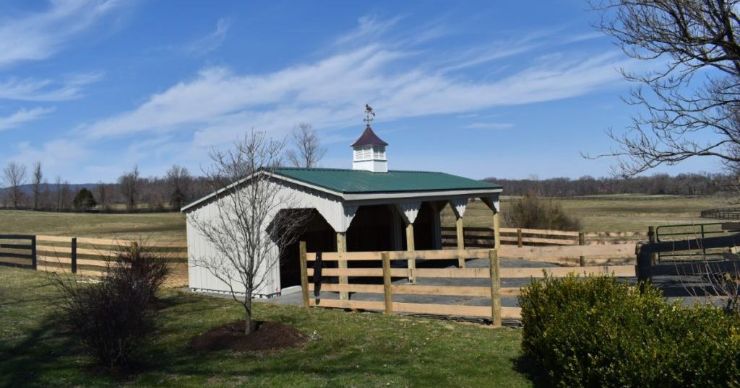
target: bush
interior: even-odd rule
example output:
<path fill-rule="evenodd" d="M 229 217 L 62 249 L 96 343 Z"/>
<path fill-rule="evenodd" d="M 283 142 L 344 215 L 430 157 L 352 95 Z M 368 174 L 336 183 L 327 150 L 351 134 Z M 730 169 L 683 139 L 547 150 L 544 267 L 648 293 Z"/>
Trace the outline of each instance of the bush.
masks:
<path fill-rule="evenodd" d="M 560 204 L 550 199 L 543 199 L 534 193 L 530 192 L 514 202 L 510 211 L 506 213 L 506 221 L 509 226 L 514 227 L 540 229 L 571 230 L 580 230 L 581 225 L 579 220 L 571 216 L 567 215 Z"/>
<path fill-rule="evenodd" d="M 569 277 L 561 279 L 548 278 L 534 282 L 523 291 L 519 299 L 522 308 L 524 357 L 531 363 L 535 370 L 544 371 L 544 377 L 551 385 L 564 386 L 732 386 L 740 383 L 740 324 L 736 318 L 710 306 L 683 307 L 665 301 L 658 290 L 646 285 L 644 293 L 611 277 L 581 278 Z"/>
<path fill-rule="evenodd" d="M 65 317 L 73 333 L 77 335 L 84 346 L 99 363 L 107 367 L 124 367 L 129 365 L 136 350 L 151 334 L 154 328 L 154 308 L 155 294 L 169 271 L 166 262 L 137 245 L 131 247 L 123 247 L 99 283 L 85 285 L 63 281 L 59 282 L 65 298 L 63 306 Z"/>

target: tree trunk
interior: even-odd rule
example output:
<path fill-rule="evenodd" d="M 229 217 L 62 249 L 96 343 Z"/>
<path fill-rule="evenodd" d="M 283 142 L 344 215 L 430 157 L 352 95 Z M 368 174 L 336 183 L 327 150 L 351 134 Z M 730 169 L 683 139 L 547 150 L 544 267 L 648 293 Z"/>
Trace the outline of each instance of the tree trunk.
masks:
<path fill-rule="evenodd" d="M 251 293 L 247 292 L 245 296 L 244 306 L 245 308 L 245 335 L 249 335 L 254 329 L 254 323 L 252 319 L 252 302 Z"/>

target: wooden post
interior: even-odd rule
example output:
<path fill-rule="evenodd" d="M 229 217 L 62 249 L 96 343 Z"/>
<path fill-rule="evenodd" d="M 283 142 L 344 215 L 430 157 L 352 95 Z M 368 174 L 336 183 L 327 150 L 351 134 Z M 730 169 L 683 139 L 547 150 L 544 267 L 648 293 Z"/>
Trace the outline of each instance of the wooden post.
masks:
<path fill-rule="evenodd" d="M 498 212 L 494 210 L 492 226 L 493 226 L 494 249 L 495 249 L 499 250 L 500 248 L 501 243 L 500 238 L 500 219 L 499 212 Z"/>
<path fill-rule="evenodd" d="M 492 323 L 494 327 L 500 327 L 502 323 L 501 320 L 501 309 L 500 286 L 500 265 L 497 250 L 494 249 L 489 251 L 490 267 L 491 293 L 491 310 Z"/>
<path fill-rule="evenodd" d="M 648 229 L 648 233 L 649 243 L 654 245 L 657 241 L 657 237 L 655 231 L 655 227 L 653 226 L 649 226 Z M 650 255 L 650 259 L 651 265 L 655 265 L 657 261 L 657 254 L 652 254 Z"/>
<path fill-rule="evenodd" d="M 578 242 L 579 246 L 584 246 L 585 244 L 585 233 L 583 232 L 579 232 L 578 238 Z M 579 258 L 579 262 L 581 267 L 585 267 L 585 258 L 582 254 Z"/>
<path fill-rule="evenodd" d="M 300 241 L 299 246 L 299 251 L 300 271 L 301 271 L 300 275 L 302 291 L 302 295 L 304 307 L 308 308 L 309 306 L 308 278 L 307 273 L 307 262 L 306 241 Z"/>
<path fill-rule="evenodd" d="M 71 269 L 72 273 L 77 273 L 77 239 L 78 238 L 74 237 L 71 240 Z"/>
<path fill-rule="evenodd" d="M 465 251 L 464 253 L 465 246 L 464 239 L 463 218 L 459 216 L 456 220 L 456 234 L 457 246 L 458 254 L 459 268 L 465 268 Z"/>
<path fill-rule="evenodd" d="M 347 250 L 346 247 L 346 233 L 339 232 L 337 235 L 337 251 L 339 256 L 338 265 L 338 269 L 348 269 L 347 262 L 344 256 Z M 339 275 L 339 282 L 340 286 L 348 285 L 348 275 Z M 340 300 L 349 300 L 349 293 L 346 291 L 340 291 Z"/>
<path fill-rule="evenodd" d="M 37 271 L 37 257 L 36 240 L 36 236 L 32 234 L 31 239 L 31 250 L 32 268 Z"/>
<path fill-rule="evenodd" d="M 413 223 L 409 223 L 406 227 L 406 232 L 407 252 L 415 252 L 414 228 Z M 408 266 L 407 264 L 408 272 L 408 279 L 410 283 L 416 283 L 415 275 L 416 267 L 416 261 L 414 255 L 410 253 L 408 260 Z"/>
<path fill-rule="evenodd" d="M 517 231 L 517 243 L 518 247 L 522 247 L 523 245 L 523 240 L 521 228 L 518 228 Z"/>
<path fill-rule="evenodd" d="M 387 314 L 391 314 L 393 309 L 392 308 L 392 288 L 391 290 L 392 282 L 390 260 L 390 256 L 388 252 L 382 252 L 381 256 L 382 258 L 383 272 L 384 290 L 385 312 Z"/>

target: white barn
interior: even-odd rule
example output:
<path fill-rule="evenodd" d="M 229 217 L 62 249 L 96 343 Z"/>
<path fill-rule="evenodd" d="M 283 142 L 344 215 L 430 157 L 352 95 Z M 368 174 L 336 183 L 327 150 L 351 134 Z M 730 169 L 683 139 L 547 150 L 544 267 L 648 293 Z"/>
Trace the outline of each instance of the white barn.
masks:
<path fill-rule="evenodd" d="M 462 242 L 463 219 L 468 201 L 480 198 L 492 211 L 496 245 L 499 245 L 498 230 L 499 196 L 503 188 L 497 185 L 439 172 L 389 170 L 386 152 L 387 144 L 377 136 L 369 125 L 353 145 L 353 169 L 305 168 L 278 168 L 268 173 L 275 190 L 287 193 L 296 200 L 295 206 L 302 209 L 312 209 L 312 215 L 300 240 L 307 241 L 308 251 L 372 251 L 441 249 L 440 212 L 445 205 L 450 204 L 457 218 L 458 248 Z M 213 193 L 186 206 L 182 210 L 186 215 L 189 264 L 189 288 L 195 291 L 212 292 L 229 292 L 229 287 L 209 273 L 207 269 L 194 265 L 196 258 L 215 251 L 192 224 L 192 219 L 213 216 L 219 193 Z M 279 260 L 279 265 L 272 265 L 265 284 L 253 294 L 262 297 L 280 296 L 282 289 L 300 284 L 298 249 L 297 243 L 282 252 L 275 252 L 275 260 Z M 235 188 L 249 184 L 246 178 L 233 184 Z"/>

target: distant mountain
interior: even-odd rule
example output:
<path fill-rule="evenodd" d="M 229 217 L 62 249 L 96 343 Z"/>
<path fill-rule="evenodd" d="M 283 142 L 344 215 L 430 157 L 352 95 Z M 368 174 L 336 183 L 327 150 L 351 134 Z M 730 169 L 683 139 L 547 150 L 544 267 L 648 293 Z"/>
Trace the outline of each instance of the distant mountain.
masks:
<path fill-rule="evenodd" d="M 99 185 L 92 183 L 85 183 L 83 184 L 68 184 L 69 188 L 72 193 L 76 193 L 83 188 L 93 191 Z M 41 192 L 48 191 L 53 193 L 57 191 L 57 185 L 52 183 L 46 183 L 40 185 Z M 25 184 L 20 186 L 21 191 L 26 195 L 32 195 L 33 191 L 33 184 Z M 5 194 L 10 188 L 0 188 L 0 195 Z"/>

